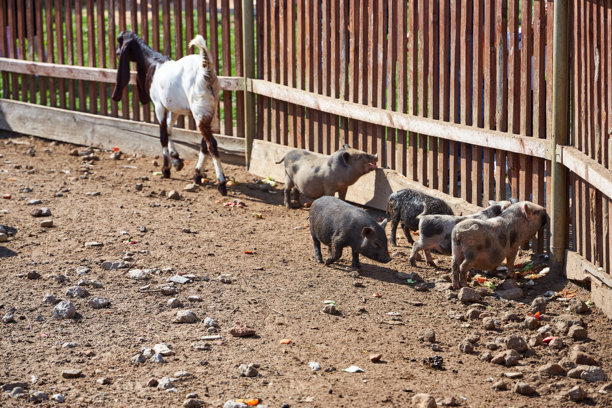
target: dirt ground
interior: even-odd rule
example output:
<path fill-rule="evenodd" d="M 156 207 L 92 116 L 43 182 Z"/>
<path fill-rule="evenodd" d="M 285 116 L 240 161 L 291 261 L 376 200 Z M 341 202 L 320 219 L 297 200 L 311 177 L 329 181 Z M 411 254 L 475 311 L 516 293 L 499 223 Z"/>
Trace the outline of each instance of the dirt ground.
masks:
<path fill-rule="evenodd" d="M 41 405 L 117 407 L 180 407 L 191 392 L 207 406 L 220 407 L 228 400 L 256 398 L 269 407 L 409 407 L 415 393 L 428 393 L 440 401 L 451 397 L 463 406 L 559 407 L 576 405 L 564 396 L 569 389 L 580 384 L 589 395 L 582 405 L 612 406 L 612 395 L 598 392 L 605 382 L 591 383 L 561 375 L 550 377 L 537 371 L 543 364 L 560 362 L 577 343 L 597 359 L 607 374 L 612 376 L 612 324 L 595 306 L 582 317 L 588 327 L 588 340 L 578 341 L 560 334 L 565 346 L 558 350 L 536 345 L 514 368 L 483 361 L 479 356 L 488 350 L 485 344 L 515 333 L 528 340 L 536 332 L 501 319 L 509 310 L 523 319 L 532 299 L 552 289 L 561 297 L 549 302 L 541 324 L 552 323 L 558 315 L 571 314 L 566 299 L 573 296 L 588 301 L 589 291 L 566 281 L 543 277 L 530 286 L 521 281 L 527 296 L 517 303 L 486 295 L 478 307 L 499 321 L 497 330 L 485 330 L 481 319 L 459 320 L 473 305 L 464 305 L 452 296 L 443 275 L 448 275 L 449 258 L 437 255 L 444 268 L 408 264 L 410 247 L 402 235 L 397 248 L 391 248 L 393 260 L 385 266 L 363 258 L 360 274 L 351 274 L 348 248 L 339 266 L 325 267 L 316 263 L 308 226 L 308 209 L 288 210 L 282 205 L 282 185 L 272 194 L 259 188 L 243 167 L 226 165 L 226 173 L 240 183 L 223 198 L 212 185 L 193 192 L 182 191 L 193 173 L 193 161 L 167 179 L 161 179 L 151 157 L 109 158 L 110 152 L 94 151 L 99 160 L 90 164 L 69 152 L 81 147 L 30 138 L 4 136 L 0 142 L 0 223 L 10 230 L 8 241 L 0 244 L 0 316 L 15 307 L 15 323 L 0 323 L 0 384 L 26 382 L 25 399 L 0 395 L 0 406 L 27 406 L 27 392 L 44 391 L 49 397 L 60 392 L 66 402 L 46 401 Z M 66 291 L 82 279 L 99 282 L 101 287 L 85 286 L 89 297 L 70 299 L 76 307 L 76 319 L 53 319 L 53 305 L 43 303 L 44 294 L 51 293 L 59 300 L 67 299 Z M 176 354 L 164 358 L 165 363 L 132 363 L 132 356 L 163 342 Z M 151 378 L 174 377 L 181 370 L 192 374 L 174 381 L 175 389 L 168 392 L 147 385 Z M 249 325 L 257 332 L 251 337 L 233 337 L 229 332 L 237 321 Z M 192 310 L 200 321 L 192 324 L 172 323 L 179 310 Z M 472 334 L 479 334 L 472 354 L 461 353 L 457 344 Z M 534 386 L 537 393 L 528 397 L 511 391 L 519 380 Z M 434 329 L 438 351 L 429 342 L 418 341 L 419 330 Z M 259 364 L 257 377 L 240 377 L 240 364 Z M 125 259 L 130 268 L 105 271 L 101 263 Z M 147 281 L 130 279 L 128 270 L 153 269 Z M 93 309 L 87 302 L 96 296 L 111 300 L 109 308 Z M 443 371 L 432 368 L 422 361 L 437 354 L 443 358 Z M 195 275 L 190 283 L 174 284 L 166 282 L 173 275 Z M 340 315 L 322 313 L 326 299 L 335 301 Z M 209 333 L 203 321 L 209 316 L 219 324 L 218 333 Z M 48 206 L 51 217 L 32 217 L 31 210 Z M 79 378 L 62 378 L 63 370 L 83 370 Z M 508 383 L 509 391 L 493 391 L 492 384 L 502 380 Z M 172 284 L 179 294 L 166 296 L 158 289 Z M 247 208 L 225 207 L 224 203 L 235 199 L 244 202 Z M 174 309 L 166 303 L 175 296 L 185 305 Z M 354 364 L 365 371 L 351 374 L 342 370 Z M 179 191 L 180 200 L 167 199 L 164 192 Z M 367 359 L 371 353 L 383 354 L 378 364 Z M 522 373 L 522 380 L 503 377 L 508 372 Z M 41 220 L 54 220 L 51 228 L 41 227 Z M 221 274 L 229 274 L 230 284 L 217 280 Z M 208 341 L 201 337 L 217 334 L 223 339 Z M 76 269 L 84 265 L 91 270 L 81 276 Z M 308 363 L 317 362 L 322 370 L 314 372 Z M 489 277 L 489 281 L 499 285 L 502 277 Z M 201 301 L 187 300 L 192 295 L 200 295 Z M 42 201 L 37 205 L 27 205 L 34 198 Z M 103 246 L 86 247 L 93 240 Z M 419 276 L 426 282 L 419 292 Z M 104 376 L 111 384 L 97 383 Z M 214 174 L 209 160 L 208 173 Z"/>

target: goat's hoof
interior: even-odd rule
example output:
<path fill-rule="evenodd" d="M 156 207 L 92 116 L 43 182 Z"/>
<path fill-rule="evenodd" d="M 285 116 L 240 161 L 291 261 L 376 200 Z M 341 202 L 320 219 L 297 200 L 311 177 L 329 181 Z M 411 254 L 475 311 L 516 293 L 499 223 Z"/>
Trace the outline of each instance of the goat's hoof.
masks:
<path fill-rule="evenodd" d="M 193 175 L 193 180 L 196 185 L 202 185 L 202 178 L 201 174 L 197 173 Z"/>
<path fill-rule="evenodd" d="M 177 171 L 181 171 L 182 170 L 184 166 L 184 162 L 182 159 L 178 158 L 177 159 L 173 159 L 173 164 L 175 168 Z"/>
<path fill-rule="evenodd" d="M 218 186 L 218 190 L 219 192 L 222 196 L 226 196 L 227 194 L 226 182 L 224 181 L 225 182 L 220 182 Z"/>
<path fill-rule="evenodd" d="M 171 173 L 170 168 L 162 168 L 162 177 L 165 178 L 170 178 Z"/>

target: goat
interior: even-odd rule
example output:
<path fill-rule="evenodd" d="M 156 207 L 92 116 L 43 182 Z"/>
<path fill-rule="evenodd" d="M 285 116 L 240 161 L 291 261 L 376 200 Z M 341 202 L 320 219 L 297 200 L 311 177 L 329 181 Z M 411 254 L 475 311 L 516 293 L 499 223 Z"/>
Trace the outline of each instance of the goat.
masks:
<path fill-rule="evenodd" d="M 215 117 L 219 99 L 220 87 L 214 67 L 210 59 L 205 41 L 201 35 L 197 35 L 188 45 L 199 48 L 199 55 L 189 55 L 175 61 L 153 50 L 135 33 L 123 30 L 118 37 L 116 53 L 119 59 L 116 83 L 112 99 L 118 102 L 121 98 L 123 89 L 128 85 L 130 78 L 130 62 L 135 62 L 137 69 L 137 86 L 140 103 L 144 105 L 152 101 L 154 105 L 155 114 L 160 125 L 160 139 L 163 151 L 164 162 L 162 169 L 162 177 L 170 178 L 170 158 L 177 171 L 181 170 L 184 164 L 177 151 L 171 138 L 172 128 L 180 115 L 192 114 L 202 135 L 198 160 L 194 173 L 193 179 L 196 184 L 201 184 L 201 172 L 207 153 L 212 157 L 218 181 L 218 190 L 223 196 L 227 195 L 226 182 L 211 125 Z"/>

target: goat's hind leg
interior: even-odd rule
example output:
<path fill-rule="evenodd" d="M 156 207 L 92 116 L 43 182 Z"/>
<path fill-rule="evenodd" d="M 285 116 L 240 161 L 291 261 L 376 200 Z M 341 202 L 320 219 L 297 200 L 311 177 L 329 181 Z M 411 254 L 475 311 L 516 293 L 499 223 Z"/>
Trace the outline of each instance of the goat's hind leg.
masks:
<path fill-rule="evenodd" d="M 179 115 L 170 111 L 167 117 L 167 127 L 169 150 L 171 159 L 174 166 L 177 171 L 183 170 L 184 165 L 184 161 L 180 157 L 178 152 L 176 149 L 172 139 L 172 131 L 174 125 L 178 119 Z"/>
<path fill-rule="evenodd" d="M 168 112 L 162 107 L 157 107 L 156 105 L 155 112 L 156 116 L 158 120 L 160 128 L 160 140 L 163 152 L 163 156 L 162 177 L 169 178 L 171 173 L 170 170 L 170 161 L 168 147 Z"/>
<path fill-rule="evenodd" d="M 204 138 L 201 138 L 200 150 L 197 163 L 194 172 L 193 180 L 195 184 L 202 185 L 202 170 L 206 157 L 208 153 L 208 148 Z"/>

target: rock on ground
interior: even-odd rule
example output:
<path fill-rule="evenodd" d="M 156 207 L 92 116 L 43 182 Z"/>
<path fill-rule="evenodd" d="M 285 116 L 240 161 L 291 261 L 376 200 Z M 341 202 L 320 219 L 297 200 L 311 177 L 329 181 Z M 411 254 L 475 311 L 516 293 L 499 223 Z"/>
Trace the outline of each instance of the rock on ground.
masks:
<path fill-rule="evenodd" d="M 435 408 L 438 406 L 434 397 L 428 394 L 415 394 L 412 399 L 412 403 L 414 408 Z"/>
<path fill-rule="evenodd" d="M 53 314 L 53 318 L 60 319 L 66 319 L 73 318 L 76 313 L 76 309 L 74 305 L 69 301 L 65 300 L 60 302 L 54 307 Z"/>

